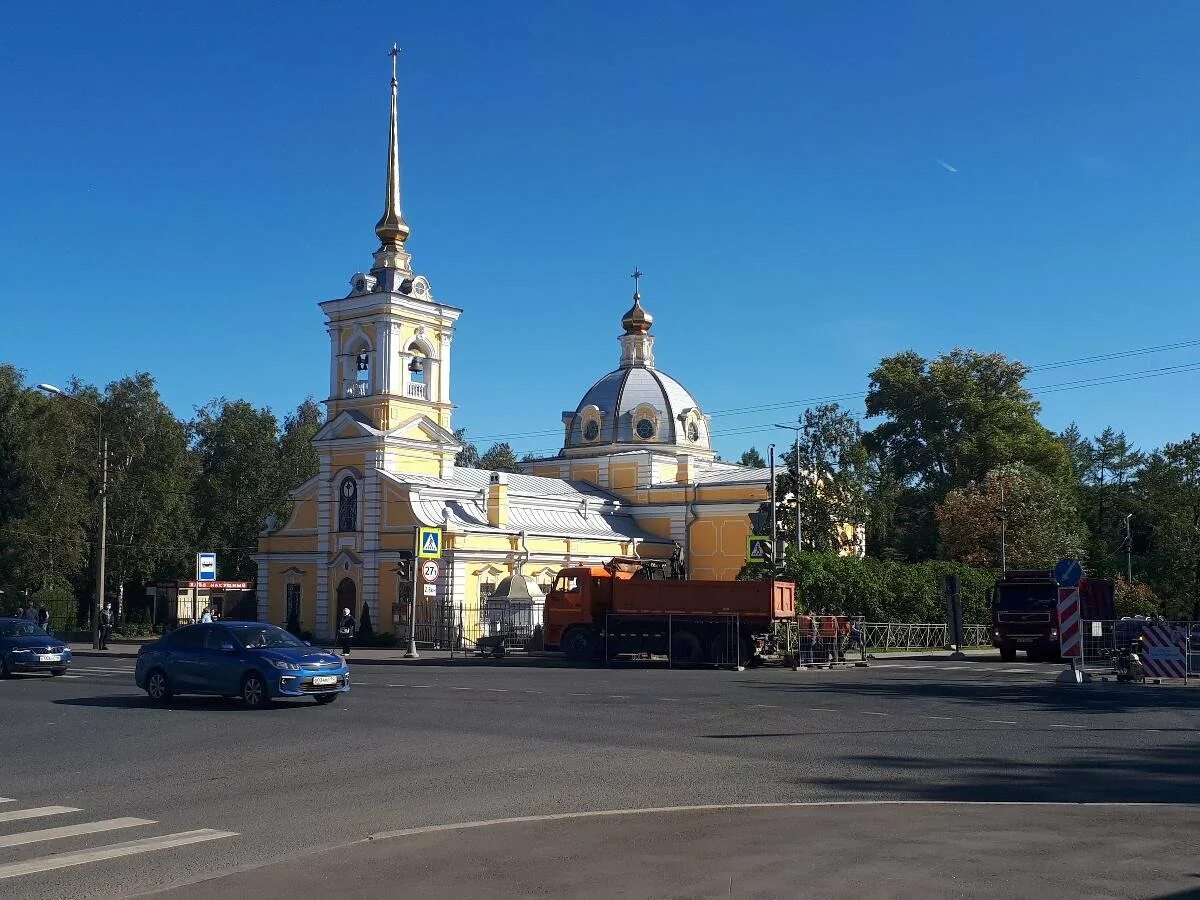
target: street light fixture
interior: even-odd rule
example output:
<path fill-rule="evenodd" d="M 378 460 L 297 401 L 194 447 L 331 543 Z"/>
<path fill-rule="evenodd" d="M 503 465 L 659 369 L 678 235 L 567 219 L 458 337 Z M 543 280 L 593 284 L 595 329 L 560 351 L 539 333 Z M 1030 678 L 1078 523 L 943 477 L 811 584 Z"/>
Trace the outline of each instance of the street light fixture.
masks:
<path fill-rule="evenodd" d="M 103 411 L 102 406 L 65 391 L 49 383 L 37 384 L 38 389 L 50 395 L 63 397 L 93 408 L 97 411 L 98 444 L 100 456 L 100 487 L 99 491 L 100 517 L 99 544 L 97 566 L 97 580 L 91 611 L 93 649 L 101 649 L 100 614 L 104 601 L 106 550 L 107 488 L 107 460 L 108 456 L 107 439 L 103 431 Z"/>

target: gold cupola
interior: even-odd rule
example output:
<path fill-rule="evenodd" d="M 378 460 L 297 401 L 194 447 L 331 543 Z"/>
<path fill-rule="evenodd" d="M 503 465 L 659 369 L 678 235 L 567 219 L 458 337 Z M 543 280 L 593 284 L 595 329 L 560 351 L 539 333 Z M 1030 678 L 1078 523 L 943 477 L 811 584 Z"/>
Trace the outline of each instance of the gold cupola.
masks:
<path fill-rule="evenodd" d="M 646 334 L 653 324 L 654 318 L 642 307 L 638 283 L 643 274 L 636 267 L 631 277 L 635 280 L 635 290 L 633 296 L 633 305 L 624 315 L 621 320 L 626 335 Z"/>

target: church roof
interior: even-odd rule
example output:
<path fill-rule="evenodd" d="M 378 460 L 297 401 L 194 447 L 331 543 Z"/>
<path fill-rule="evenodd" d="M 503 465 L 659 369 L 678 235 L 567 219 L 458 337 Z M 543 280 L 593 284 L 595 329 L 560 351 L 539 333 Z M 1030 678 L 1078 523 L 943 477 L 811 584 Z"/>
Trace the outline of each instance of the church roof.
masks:
<path fill-rule="evenodd" d="M 590 447 L 606 444 L 630 444 L 651 442 L 656 444 L 685 445 L 706 450 L 710 448 L 707 424 L 699 415 L 695 419 L 697 441 L 689 441 L 686 427 L 680 416 L 688 411 L 700 409 L 698 403 L 688 390 L 671 376 L 654 368 L 643 366 L 627 366 L 607 373 L 588 390 L 579 403 L 573 416 L 566 444 L 567 448 Z M 658 414 L 651 417 L 655 430 L 649 439 L 638 432 L 640 418 L 635 415 L 639 410 L 649 408 Z M 593 438 L 587 431 L 589 406 L 599 411 L 599 429 Z"/>
<path fill-rule="evenodd" d="M 509 502 L 507 524 L 499 527 L 488 524 L 486 492 L 493 473 L 489 470 L 454 467 L 452 477 L 446 479 L 412 474 L 384 474 L 397 483 L 418 487 L 418 493 L 413 502 L 414 512 L 427 523 L 458 530 L 512 534 L 522 531 L 575 538 L 587 538 L 669 544 L 669 540 L 654 535 L 639 527 L 628 508 L 620 498 L 585 483 L 506 472 Z"/>

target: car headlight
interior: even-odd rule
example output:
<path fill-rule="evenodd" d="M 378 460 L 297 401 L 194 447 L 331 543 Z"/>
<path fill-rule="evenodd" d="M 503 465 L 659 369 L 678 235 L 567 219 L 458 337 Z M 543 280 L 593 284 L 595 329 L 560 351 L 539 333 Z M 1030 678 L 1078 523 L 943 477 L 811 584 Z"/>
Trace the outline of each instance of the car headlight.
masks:
<path fill-rule="evenodd" d="M 300 665 L 296 663 L 284 660 L 273 659 L 271 661 L 272 665 L 278 669 L 285 670 L 300 670 Z"/>

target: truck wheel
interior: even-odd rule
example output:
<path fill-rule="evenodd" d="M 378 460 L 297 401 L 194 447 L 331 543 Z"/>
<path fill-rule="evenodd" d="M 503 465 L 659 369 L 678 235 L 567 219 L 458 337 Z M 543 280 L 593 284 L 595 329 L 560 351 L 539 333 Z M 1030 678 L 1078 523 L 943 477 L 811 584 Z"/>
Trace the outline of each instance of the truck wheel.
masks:
<path fill-rule="evenodd" d="M 698 664 L 704 662 L 704 654 L 699 639 L 692 632 L 684 630 L 674 632 L 672 636 L 670 650 L 672 662 L 682 664 Z"/>
<path fill-rule="evenodd" d="M 590 661 L 593 657 L 595 652 L 595 636 L 591 628 L 584 626 L 577 626 L 569 630 L 561 640 L 561 646 L 567 658 L 576 662 Z"/>
<path fill-rule="evenodd" d="M 1015 647 L 1007 646 L 1002 646 L 999 648 L 1002 661 L 1007 662 L 1013 662 L 1016 658 L 1016 651 Z"/>

